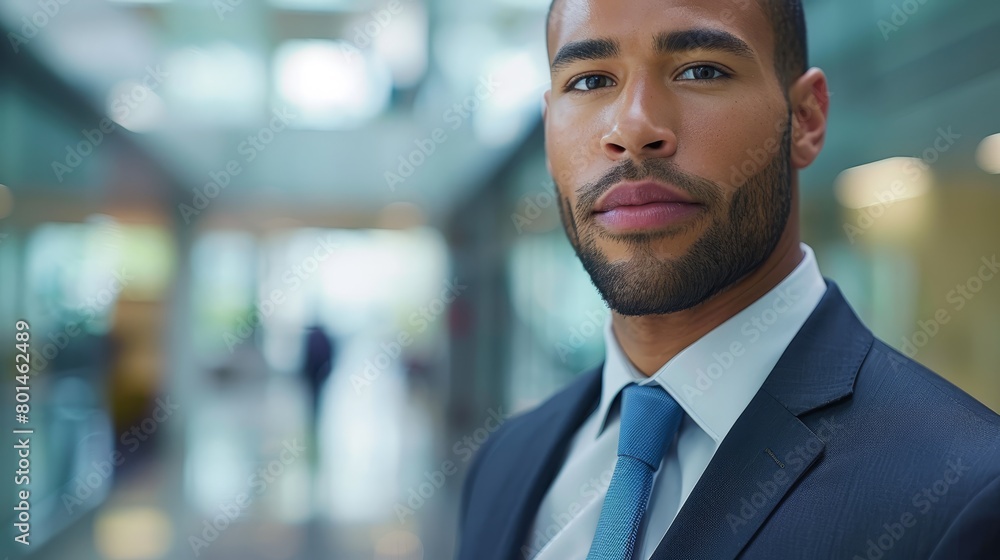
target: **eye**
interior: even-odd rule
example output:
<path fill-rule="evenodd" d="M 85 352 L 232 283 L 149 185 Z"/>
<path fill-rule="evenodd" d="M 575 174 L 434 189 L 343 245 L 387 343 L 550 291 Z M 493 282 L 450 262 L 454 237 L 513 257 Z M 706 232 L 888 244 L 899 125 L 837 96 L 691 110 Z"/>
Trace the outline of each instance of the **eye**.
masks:
<path fill-rule="evenodd" d="M 728 78 L 730 75 L 711 65 L 698 65 L 686 69 L 682 74 L 678 76 L 678 79 L 683 80 L 709 80 L 723 78 Z"/>
<path fill-rule="evenodd" d="M 571 82 L 569 86 L 568 90 L 586 91 L 614 85 L 614 82 L 609 77 L 602 75 L 587 75 Z"/>

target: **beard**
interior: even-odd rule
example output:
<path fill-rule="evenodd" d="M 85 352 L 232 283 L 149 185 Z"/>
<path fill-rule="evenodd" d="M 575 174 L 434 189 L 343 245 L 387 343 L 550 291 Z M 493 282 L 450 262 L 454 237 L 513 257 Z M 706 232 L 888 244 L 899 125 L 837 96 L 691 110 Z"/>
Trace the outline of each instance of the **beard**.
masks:
<path fill-rule="evenodd" d="M 562 198 L 559 210 L 564 227 L 578 257 L 609 308 L 622 315 L 635 316 L 672 313 L 690 308 L 711 298 L 761 266 L 775 249 L 788 221 L 792 200 L 790 155 L 791 119 L 790 113 L 778 151 L 768 164 L 736 189 L 727 208 L 725 204 L 725 188 L 711 181 L 684 173 L 671 160 L 649 159 L 637 164 L 630 159 L 612 169 L 598 181 L 579 188 L 577 209 L 571 209 L 567 198 Z M 685 254 L 668 260 L 657 256 L 654 247 L 657 240 L 680 235 L 697 226 L 697 222 L 653 232 L 613 233 L 594 225 L 592 209 L 600 196 L 621 180 L 655 179 L 672 184 L 692 195 L 707 211 L 710 224 L 704 233 Z M 596 244 L 599 238 L 622 243 L 631 255 L 628 260 L 611 262 Z"/>

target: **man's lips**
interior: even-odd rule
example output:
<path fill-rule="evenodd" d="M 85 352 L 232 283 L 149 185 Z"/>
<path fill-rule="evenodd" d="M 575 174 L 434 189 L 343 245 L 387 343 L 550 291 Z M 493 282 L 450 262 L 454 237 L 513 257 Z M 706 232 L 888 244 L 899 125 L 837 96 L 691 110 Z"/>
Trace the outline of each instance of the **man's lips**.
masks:
<path fill-rule="evenodd" d="M 640 206 L 652 203 L 674 203 L 693 204 L 697 203 L 687 193 L 675 187 L 660 183 L 647 181 L 643 182 L 623 182 L 614 186 L 598 200 L 593 209 L 595 213 L 606 212 L 622 206 Z"/>
<path fill-rule="evenodd" d="M 637 183 L 619 183 L 601 197 L 595 205 L 593 212 L 598 223 L 608 229 L 618 231 L 631 231 L 662 228 L 699 213 L 703 209 L 703 205 L 697 202 L 686 193 L 672 186 L 653 182 L 639 182 Z"/>

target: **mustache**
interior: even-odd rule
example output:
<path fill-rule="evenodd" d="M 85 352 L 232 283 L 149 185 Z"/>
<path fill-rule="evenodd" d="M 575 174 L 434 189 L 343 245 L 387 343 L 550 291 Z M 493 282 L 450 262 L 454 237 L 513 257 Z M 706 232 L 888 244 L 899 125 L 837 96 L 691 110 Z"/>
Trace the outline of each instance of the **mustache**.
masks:
<path fill-rule="evenodd" d="M 574 213 L 577 223 L 589 219 L 597 202 L 603 194 L 622 181 L 655 180 L 659 182 L 672 184 L 690 195 L 695 201 L 708 206 L 716 205 L 724 199 L 723 188 L 714 182 L 685 172 L 674 162 L 661 159 L 648 159 L 639 164 L 630 159 L 613 167 L 595 182 L 585 184 L 577 189 L 577 206 Z"/>

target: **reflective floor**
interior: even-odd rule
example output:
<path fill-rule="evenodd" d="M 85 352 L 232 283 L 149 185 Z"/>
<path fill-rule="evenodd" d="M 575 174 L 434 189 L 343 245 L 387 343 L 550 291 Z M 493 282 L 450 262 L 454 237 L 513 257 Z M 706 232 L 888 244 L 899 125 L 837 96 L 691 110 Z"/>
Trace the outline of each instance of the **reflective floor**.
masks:
<path fill-rule="evenodd" d="M 297 379 L 271 379 L 256 389 L 243 385 L 225 393 L 208 396 L 188 419 L 186 429 L 169 429 L 174 418 L 165 417 L 160 440 L 149 439 L 150 451 L 123 456 L 119 462 L 120 477 L 102 477 L 102 460 L 92 461 L 92 468 L 63 490 L 60 507 L 70 514 L 71 525 L 27 558 L 89 560 L 145 559 L 274 560 L 450 558 L 453 522 L 462 473 L 438 479 L 439 487 L 413 494 L 385 484 L 384 480 L 412 478 L 406 473 L 389 479 L 377 464 L 353 465 L 334 450 L 344 449 L 343 435 L 329 426 L 336 426 L 337 376 L 326 385 L 320 404 L 318 439 L 306 428 L 306 414 L 294 414 L 310 410 L 304 385 Z M 407 447 L 414 467 L 433 451 L 411 441 Z M 385 413 L 368 418 L 387 428 L 400 419 Z M 108 493 L 99 507 L 83 511 L 104 490 Z M 347 399 L 362 403 L 352 391 Z M 276 406 L 284 414 L 269 414 Z M 426 436 L 423 443 L 434 445 Z"/>

